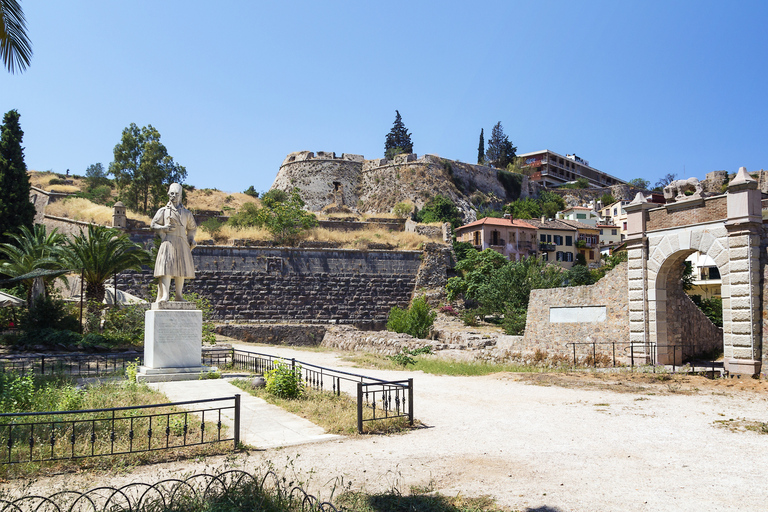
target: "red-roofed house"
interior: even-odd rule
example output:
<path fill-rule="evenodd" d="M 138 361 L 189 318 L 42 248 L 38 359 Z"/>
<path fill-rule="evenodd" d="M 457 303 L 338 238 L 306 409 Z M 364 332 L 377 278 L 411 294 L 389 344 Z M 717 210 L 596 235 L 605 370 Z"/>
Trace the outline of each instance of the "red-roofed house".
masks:
<path fill-rule="evenodd" d="M 489 248 L 495 250 L 511 260 L 518 260 L 525 256 L 535 255 L 537 251 L 536 236 L 536 228 L 523 220 L 504 218 L 493 218 L 487 217 L 457 228 L 455 232 L 457 241 L 470 243 L 479 251 Z"/>

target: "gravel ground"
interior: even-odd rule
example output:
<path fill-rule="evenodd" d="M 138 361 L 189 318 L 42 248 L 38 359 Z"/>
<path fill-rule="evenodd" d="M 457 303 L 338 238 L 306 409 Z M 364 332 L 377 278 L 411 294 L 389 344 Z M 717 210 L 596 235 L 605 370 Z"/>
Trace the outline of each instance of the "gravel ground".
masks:
<path fill-rule="evenodd" d="M 267 450 L 232 456 L 149 466 L 109 476 L 111 486 L 132 481 L 150 481 L 219 467 L 255 468 L 270 463 L 285 469 L 290 478 L 305 482 L 310 491 L 327 497 L 332 486 L 381 491 L 396 488 L 405 493 L 413 486 L 428 486 L 444 494 L 469 496 L 492 495 L 498 504 L 514 510 L 559 511 L 677 511 L 767 510 L 768 436 L 741 427 L 749 421 L 768 422 L 768 385 L 763 381 L 707 381 L 701 377 L 665 382 L 634 382 L 607 380 L 592 376 L 533 376 L 502 374 L 480 377 L 445 377 L 420 373 L 365 370 L 361 373 L 392 378 L 414 377 L 416 416 L 426 427 L 400 435 L 345 438 L 337 441 Z M 41 479 L 30 484 L 36 492 L 104 484 L 104 476 L 85 473 Z M 249 348 L 326 366 L 349 366 L 330 352 L 301 352 L 285 348 Z M 4 483 L 4 489 L 18 489 L 22 482 Z"/>

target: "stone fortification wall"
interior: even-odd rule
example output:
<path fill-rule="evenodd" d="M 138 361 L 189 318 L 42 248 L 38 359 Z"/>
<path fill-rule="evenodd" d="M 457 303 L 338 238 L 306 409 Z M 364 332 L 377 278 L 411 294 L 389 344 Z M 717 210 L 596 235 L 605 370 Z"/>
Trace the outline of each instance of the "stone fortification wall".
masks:
<path fill-rule="evenodd" d="M 627 265 L 625 261 L 609 272 L 594 285 L 563 288 L 532 290 L 530 297 L 525 333 L 521 343 L 519 338 L 510 341 L 509 350 L 515 352 L 533 352 L 537 350 L 546 351 L 548 356 L 559 355 L 568 357 L 573 355 L 573 347 L 565 345 L 572 342 L 583 343 L 593 343 L 617 342 L 617 357 L 626 355 L 624 350 L 629 339 L 629 321 L 627 285 Z M 592 355 L 592 345 L 579 345 L 576 351 L 577 357 L 584 359 Z M 612 345 L 597 345 L 597 353 L 612 357 Z"/>
<path fill-rule="evenodd" d="M 359 186 L 363 164 L 363 157 L 359 155 L 342 154 L 341 158 L 330 152 L 316 152 L 302 151 L 289 154 L 281 166 L 271 188 L 289 191 L 296 187 L 300 188 L 300 195 L 306 204 L 306 208 L 311 211 L 320 211 L 323 207 L 336 202 L 338 191 L 341 187 L 340 197 L 343 197 L 343 204 L 354 208 L 358 201 L 357 190 Z"/>
<path fill-rule="evenodd" d="M 421 264 L 421 251 L 364 251 L 337 249 L 330 250 L 279 248 L 197 247 L 194 254 L 197 271 L 196 278 L 185 283 L 185 291 L 197 292 L 212 303 L 215 319 L 219 321 L 308 322 L 331 322 L 380 325 L 386 321 L 390 309 L 394 306 L 406 307 L 410 301 Z M 119 288 L 139 296 L 148 297 L 152 276 L 151 271 L 122 273 L 118 277 Z"/>
<path fill-rule="evenodd" d="M 225 324 L 216 326 L 215 333 L 247 342 L 277 345 L 306 346 L 318 346 L 322 341 L 327 329 L 326 325 L 267 324 Z"/>
<path fill-rule="evenodd" d="M 41 223 L 45 225 L 49 233 L 54 229 L 58 229 L 58 232 L 69 236 L 78 235 L 82 232 L 87 231 L 89 223 L 66 218 L 47 215 L 44 215 Z"/>

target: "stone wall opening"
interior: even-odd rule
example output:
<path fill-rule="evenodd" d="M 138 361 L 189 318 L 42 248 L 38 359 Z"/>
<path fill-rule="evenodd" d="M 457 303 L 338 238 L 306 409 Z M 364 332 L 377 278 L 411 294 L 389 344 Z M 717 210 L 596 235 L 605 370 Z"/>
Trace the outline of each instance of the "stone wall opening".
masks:
<path fill-rule="evenodd" d="M 655 294 L 649 309 L 656 314 L 651 317 L 651 342 L 655 344 L 657 363 L 680 365 L 703 355 L 717 352 L 722 353 L 724 348 L 723 341 L 723 330 L 712 323 L 687 294 L 683 288 L 682 279 L 686 258 L 696 250 L 690 249 L 678 251 L 672 254 L 663 262 L 655 279 Z"/>

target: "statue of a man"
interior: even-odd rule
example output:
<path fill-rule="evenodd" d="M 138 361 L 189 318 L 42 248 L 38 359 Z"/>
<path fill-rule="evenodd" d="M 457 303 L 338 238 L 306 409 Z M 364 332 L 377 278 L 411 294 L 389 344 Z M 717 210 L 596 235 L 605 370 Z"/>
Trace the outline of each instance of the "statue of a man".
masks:
<path fill-rule="evenodd" d="M 153 275 L 160 278 L 157 302 L 169 301 L 171 277 L 175 282 L 175 300 L 183 301 L 182 290 L 185 279 L 194 278 L 195 273 L 191 250 L 196 246 L 194 239 L 197 228 L 193 214 L 182 206 L 182 187 L 177 183 L 172 183 L 168 191 L 169 200 L 168 204 L 158 210 L 151 223 L 151 228 L 157 232 L 162 241 L 158 251 Z"/>

